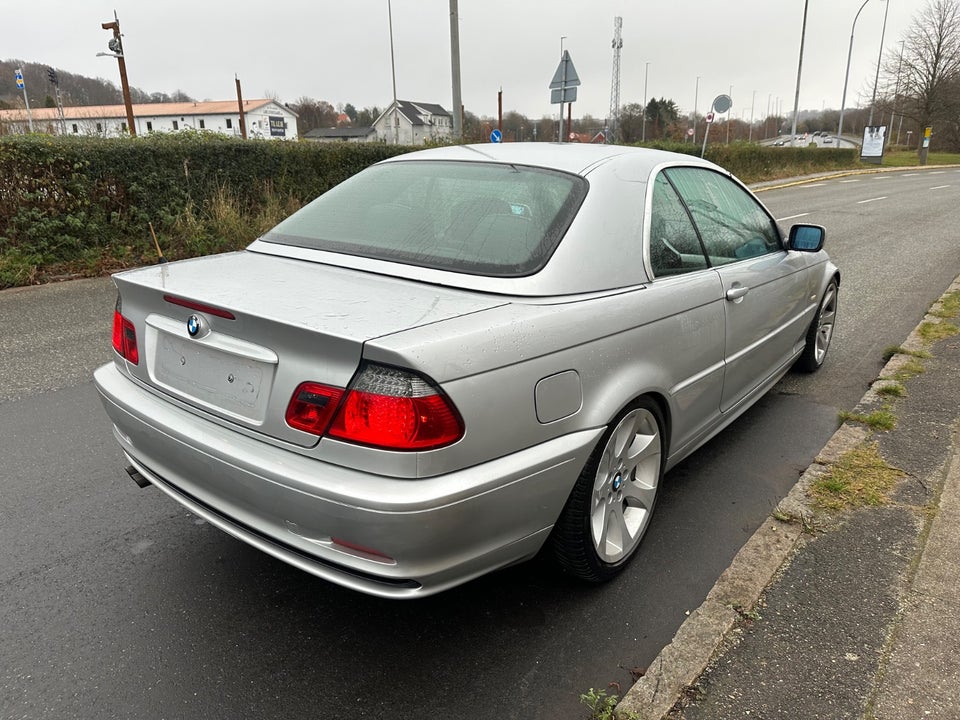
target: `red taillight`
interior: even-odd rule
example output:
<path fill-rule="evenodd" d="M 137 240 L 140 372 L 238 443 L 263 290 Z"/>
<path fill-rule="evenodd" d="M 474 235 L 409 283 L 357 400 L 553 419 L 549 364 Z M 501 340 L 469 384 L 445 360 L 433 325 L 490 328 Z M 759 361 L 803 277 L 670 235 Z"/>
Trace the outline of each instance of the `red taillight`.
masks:
<path fill-rule="evenodd" d="M 295 391 L 288 406 L 285 417 L 288 424 L 292 427 L 318 436 L 323 434 L 326 430 L 343 394 L 344 390 L 315 383 L 308 382 L 300 385 Z"/>
<path fill-rule="evenodd" d="M 350 389 L 328 432 L 331 437 L 351 442 L 394 450 L 424 450 L 438 448 L 455 442 L 463 436 L 463 425 L 459 415 L 446 396 L 423 378 L 408 371 L 370 364 L 366 366 Z"/>
<path fill-rule="evenodd" d="M 132 364 L 137 365 L 139 360 L 139 356 L 135 328 L 132 322 L 122 315 L 119 308 L 119 298 L 118 301 L 118 309 L 115 311 L 113 321 L 112 343 L 114 350 Z"/>
<path fill-rule="evenodd" d="M 320 436 L 324 434 L 343 441 L 399 451 L 436 449 L 457 441 L 463 436 L 463 423 L 458 413 L 447 397 L 422 377 L 405 370 L 370 364 L 365 366 L 347 392 L 316 383 L 305 383 L 299 386 L 292 397 L 286 413 L 287 423 L 292 427 Z"/>

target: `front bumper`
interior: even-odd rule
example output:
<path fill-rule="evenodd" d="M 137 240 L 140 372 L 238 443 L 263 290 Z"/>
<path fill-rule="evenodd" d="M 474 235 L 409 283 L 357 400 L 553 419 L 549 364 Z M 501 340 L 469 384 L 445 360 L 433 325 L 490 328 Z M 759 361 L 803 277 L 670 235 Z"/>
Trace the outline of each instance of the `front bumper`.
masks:
<path fill-rule="evenodd" d="M 298 568 L 352 589 L 383 597 L 417 597 L 437 593 L 497 568 L 532 557 L 541 548 L 603 428 L 573 433 L 480 465 L 424 480 L 389 478 L 334 465 L 212 422 L 138 385 L 111 363 L 95 371 L 95 382 L 117 439 L 135 469 L 192 512 L 230 534 Z"/>

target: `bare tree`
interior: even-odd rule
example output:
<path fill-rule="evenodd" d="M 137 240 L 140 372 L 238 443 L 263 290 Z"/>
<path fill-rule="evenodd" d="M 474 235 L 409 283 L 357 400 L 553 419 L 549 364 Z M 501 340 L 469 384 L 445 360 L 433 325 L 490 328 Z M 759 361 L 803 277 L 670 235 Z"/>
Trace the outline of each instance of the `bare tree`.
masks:
<path fill-rule="evenodd" d="M 960 111 L 960 95 L 956 92 L 960 78 L 960 0 L 928 0 L 928 4 L 916 15 L 896 47 L 888 53 L 882 67 L 884 75 L 885 105 L 914 123 L 919 141 L 924 127 L 934 126 L 938 137 L 958 136 L 958 115 Z"/>

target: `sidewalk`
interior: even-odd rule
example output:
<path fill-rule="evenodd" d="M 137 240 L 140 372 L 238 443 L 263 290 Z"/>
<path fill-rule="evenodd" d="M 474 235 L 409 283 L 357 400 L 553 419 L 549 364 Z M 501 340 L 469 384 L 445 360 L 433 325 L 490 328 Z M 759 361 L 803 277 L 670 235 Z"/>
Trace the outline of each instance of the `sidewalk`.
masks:
<path fill-rule="evenodd" d="M 892 380 L 876 381 L 855 410 L 864 415 L 886 409 L 897 419 L 894 429 L 885 431 L 852 421 L 844 423 L 773 515 L 746 544 L 700 606 L 617 706 L 621 716 L 655 720 L 724 720 L 755 717 L 767 720 L 960 718 L 960 334 L 926 342 L 921 331 L 944 320 L 931 313 L 902 346 L 909 354 L 894 354 L 880 378 L 896 378 L 906 394 L 900 398 L 884 386 L 896 385 Z M 818 479 L 839 473 L 850 462 L 852 450 L 900 472 L 885 502 L 832 513 L 814 506 L 808 491 Z M 856 480 L 882 475 L 882 468 L 860 464 L 850 475 Z M 954 305 L 949 322 L 960 326 L 960 310 Z M 960 300 L 960 277 L 947 292 Z"/>

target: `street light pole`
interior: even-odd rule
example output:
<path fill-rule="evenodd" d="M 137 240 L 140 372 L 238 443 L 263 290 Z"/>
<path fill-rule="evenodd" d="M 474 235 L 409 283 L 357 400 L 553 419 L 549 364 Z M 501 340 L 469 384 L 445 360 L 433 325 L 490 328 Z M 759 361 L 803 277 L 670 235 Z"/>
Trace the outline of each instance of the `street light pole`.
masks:
<path fill-rule="evenodd" d="M 393 31 L 392 22 L 392 5 L 390 0 L 387 0 L 388 6 L 388 19 L 390 39 L 391 63 L 392 88 L 393 92 L 394 120 L 394 144 L 399 144 L 399 113 L 396 86 Z"/>
<path fill-rule="evenodd" d="M 460 59 L 458 10 L 458 0 L 449 0 L 450 21 L 451 53 L 451 62 L 453 114 L 453 136 L 456 142 L 462 141 L 462 103 Z"/>
<path fill-rule="evenodd" d="M 837 146 L 840 147 L 842 143 L 842 134 L 845 105 L 852 54 L 853 43 L 856 24 L 860 14 L 866 5 L 871 0 L 864 0 L 855 16 L 852 26 L 851 31 L 846 69 L 841 103 L 841 107 L 837 137 Z"/>
<path fill-rule="evenodd" d="M 798 69 L 792 127 L 791 136 L 791 146 L 795 145 L 795 140 L 797 131 L 797 127 L 799 104 L 799 98 L 803 56 L 808 9 L 809 0 L 804 0 L 804 11 L 801 35 L 800 51 L 798 65 Z"/>
<path fill-rule="evenodd" d="M 726 120 L 726 144 L 729 144 L 730 136 L 730 125 L 731 115 L 728 109 Z M 732 95 L 733 87 L 734 86 L 730 85 L 729 90 L 729 96 L 732 102 Z"/>
<path fill-rule="evenodd" d="M 900 54 L 898 64 L 897 82 L 896 85 L 894 101 L 894 109 L 898 99 L 900 87 L 902 64 L 905 40 L 902 40 L 901 45 Z M 896 145 L 900 145 L 900 131 L 902 127 L 903 113 L 901 112 L 899 125 L 898 125 Z M 891 119 L 891 132 L 892 130 L 893 116 Z"/>
<path fill-rule="evenodd" d="M 868 126 L 873 126 L 873 115 L 876 99 L 881 61 L 882 62 L 883 46 L 888 13 L 891 0 L 886 0 L 886 5 L 884 15 L 877 66 L 876 71 L 875 81 L 868 122 Z"/>
<path fill-rule="evenodd" d="M 697 76 L 696 80 L 695 93 L 695 98 L 693 118 L 693 129 L 694 131 L 692 140 L 694 145 L 698 144 L 697 143 L 697 110 L 698 100 L 699 82 L 702 76 Z"/>
<path fill-rule="evenodd" d="M 642 115 L 642 134 L 641 141 L 645 143 L 645 132 L 648 98 L 648 75 L 650 62 L 645 62 L 645 69 L 644 92 L 644 103 Z"/>

